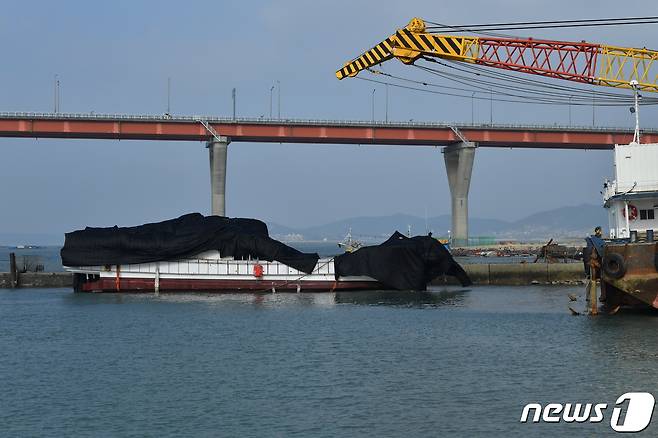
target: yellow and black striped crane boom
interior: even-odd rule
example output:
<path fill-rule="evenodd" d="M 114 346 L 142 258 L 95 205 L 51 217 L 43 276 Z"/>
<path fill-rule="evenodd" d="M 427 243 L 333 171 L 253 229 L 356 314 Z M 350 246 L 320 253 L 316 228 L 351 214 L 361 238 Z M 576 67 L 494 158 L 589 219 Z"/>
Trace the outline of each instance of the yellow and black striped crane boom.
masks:
<path fill-rule="evenodd" d="M 518 38 L 479 37 L 434 34 L 427 32 L 424 21 L 419 18 L 413 18 L 408 25 L 345 65 L 335 73 L 338 79 L 355 76 L 360 72 L 395 57 L 407 65 L 423 57 L 447 59 L 585 83 L 622 88 L 631 88 L 631 81 L 637 81 L 637 89 L 658 92 L 658 51 L 641 48 L 626 48 L 592 43 Z"/>

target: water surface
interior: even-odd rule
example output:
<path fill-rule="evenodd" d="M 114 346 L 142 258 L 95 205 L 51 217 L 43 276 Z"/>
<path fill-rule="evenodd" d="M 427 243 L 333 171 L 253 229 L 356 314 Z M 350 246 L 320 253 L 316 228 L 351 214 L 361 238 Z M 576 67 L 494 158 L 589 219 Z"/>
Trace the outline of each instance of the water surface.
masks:
<path fill-rule="evenodd" d="M 658 317 L 642 313 L 593 318 L 569 315 L 567 293 L 580 292 L 576 287 L 490 287 L 437 289 L 426 293 L 373 292 L 369 293 L 182 295 L 76 294 L 64 289 L 0 291 L 0 422 L 3 436 L 489 436 L 601 435 L 611 433 L 608 424 L 519 424 L 522 406 L 530 402 L 604 402 L 612 405 L 618 396 L 629 391 L 648 391 L 658 396 L 656 334 Z M 642 435 L 657 436 L 657 419 Z"/>

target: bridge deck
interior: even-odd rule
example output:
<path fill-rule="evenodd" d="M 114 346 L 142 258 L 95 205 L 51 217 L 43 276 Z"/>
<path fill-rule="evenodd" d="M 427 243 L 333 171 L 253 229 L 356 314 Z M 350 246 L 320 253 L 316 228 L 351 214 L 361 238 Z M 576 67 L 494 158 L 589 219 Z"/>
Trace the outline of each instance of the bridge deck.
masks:
<path fill-rule="evenodd" d="M 59 138 L 206 141 L 212 136 L 199 121 L 204 120 L 220 135 L 229 137 L 231 141 L 291 143 L 404 145 L 415 146 L 436 146 L 452 144 L 461 140 L 452 128 L 457 128 L 465 138 L 482 146 L 493 147 L 557 148 L 566 149 L 612 149 L 615 144 L 628 144 L 632 139 L 633 133 L 631 128 L 531 125 L 448 124 L 444 123 L 339 121 L 319 120 L 225 118 L 198 116 L 127 115 L 39 113 L 0 113 L 0 137 Z M 658 130 L 647 130 L 642 133 L 642 142 L 658 142 Z"/>

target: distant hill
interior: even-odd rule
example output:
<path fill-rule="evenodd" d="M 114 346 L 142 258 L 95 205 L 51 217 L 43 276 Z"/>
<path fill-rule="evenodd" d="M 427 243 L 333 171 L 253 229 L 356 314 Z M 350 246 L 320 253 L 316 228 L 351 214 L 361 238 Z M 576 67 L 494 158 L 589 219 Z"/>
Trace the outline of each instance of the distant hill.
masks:
<path fill-rule="evenodd" d="M 505 233 L 517 233 L 519 237 L 534 234 L 544 235 L 544 237 L 571 236 L 581 236 L 592 233 L 594 227 L 600 225 L 607 230 L 608 226 L 608 219 L 606 210 L 599 205 L 583 204 L 578 206 L 564 207 L 534 214 L 515 222 L 511 223 Z"/>
<path fill-rule="evenodd" d="M 526 240 L 541 240 L 552 237 L 581 237 L 591 232 L 596 225 L 607 226 L 607 214 L 601 206 L 584 204 L 579 206 L 564 207 L 537 213 L 513 222 L 491 219 L 469 218 L 469 235 L 474 236 L 493 236 L 499 238 Z M 297 229 L 272 223 L 268 224 L 270 232 L 275 237 L 286 240 L 342 240 L 350 228 L 354 237 L 370 241 L 383 240 L 396 230 L 406 234 L 409 225 L 413 234 L 424 234 L 429 229 L 436 236 L 445 236 L 451 227 L 451 215 L 443 215 L 426 219 L 404 214 L 398 214 L 389 216 L 367 216 L 344 219 L 323 225 Z"/>
<path fill-rule="evenodd" d="M 601 206 L 584 204 L 539 212 L 513 222 L 493 219 L 469 218 L 469 235 L 474 236 L 491 236 L 500 239 L 533 240 L 545 240 L 552 237 L 581 237 L 591 232 L 596 224 L 607 228 L 607 213 Z M 370 242 L 382 241 L 396 230 L 406 234 L 410 225 L 412 234 L 425 234 L 428 229 L 436 236 L 446 236 L 451 226 L 451 215 L 443 215 L 426 219 L 406 214 L 397 214 L 388 216 L 366 216 L 344 219 L 321 225 L 303 228 L 290 227 L 273 223 L 268 223 L 270 234 L 277 239 L 289 241 L 300 240 L 320 240 L 341 241 L 351 227 L 353 237 Z M 0 233 L 0 245 L 32 244 L 37 245 L 63 245 L 64 235 L 55 235 L 40 233 Z"/>

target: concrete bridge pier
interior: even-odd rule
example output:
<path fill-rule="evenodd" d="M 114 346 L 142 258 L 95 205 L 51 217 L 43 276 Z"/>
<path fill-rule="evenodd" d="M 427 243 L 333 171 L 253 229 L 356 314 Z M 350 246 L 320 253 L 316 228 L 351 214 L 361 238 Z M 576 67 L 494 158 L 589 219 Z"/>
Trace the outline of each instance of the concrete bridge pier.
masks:
<path fill-rule="evenodd" d="M 445 147 L 443 152 L 451 195 L 452 225 L 452 241 L 455 246 L 468 245 L 468 196 L 476 147 L 478 143 L 470 142 L 461 142 Z"/>
<path fill-rule="evenodd" d="M 218 141 L 215 137 L 206 144 L 209 151 L 211 194 L 211 215 L 226 216 L 225 203 L 226 173 L 227 163 L 227 148 L 230 141 L 229 137 L 220 137 Z"/>

